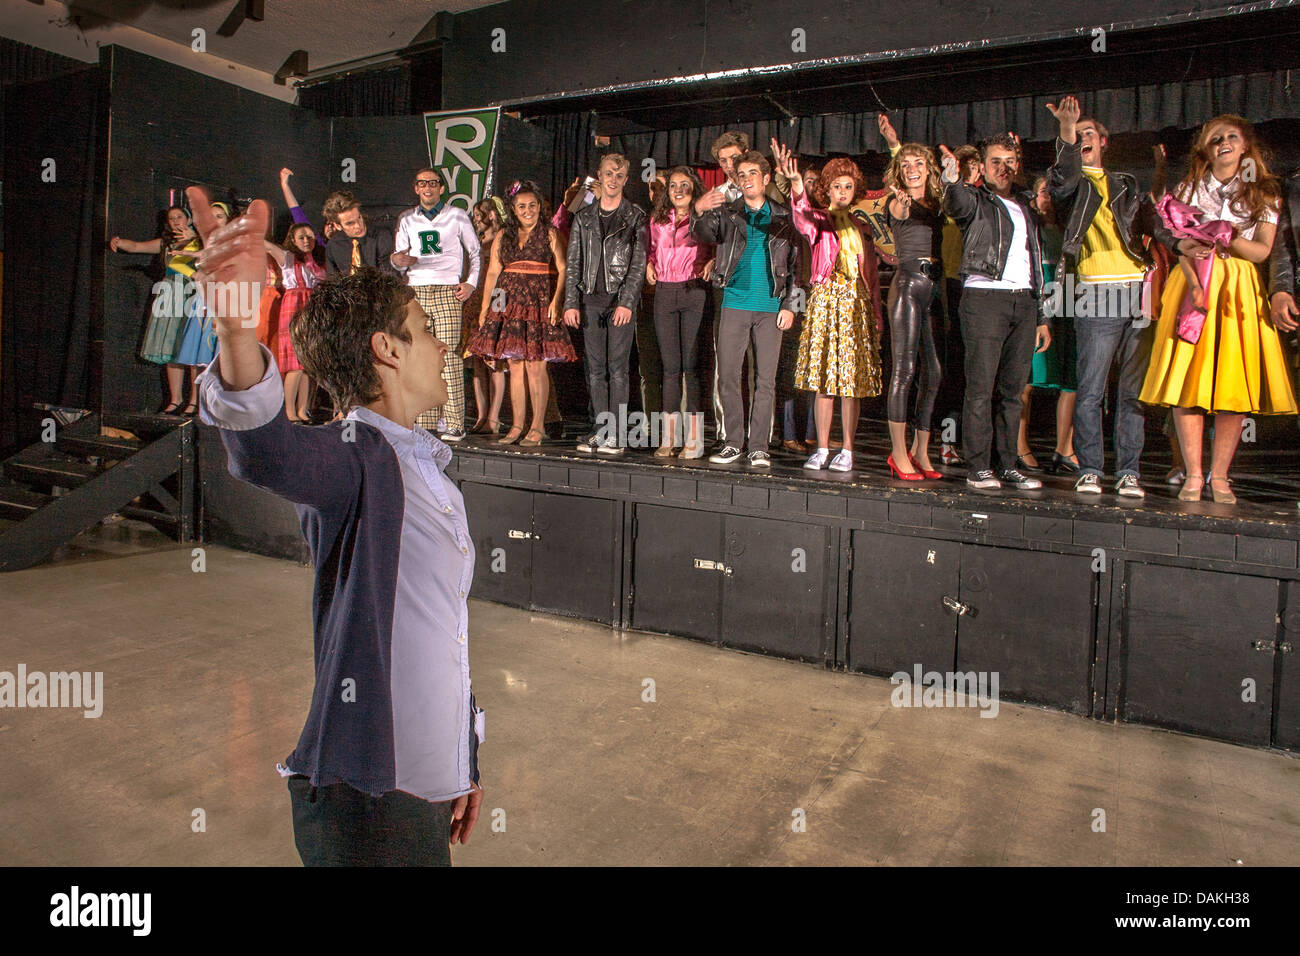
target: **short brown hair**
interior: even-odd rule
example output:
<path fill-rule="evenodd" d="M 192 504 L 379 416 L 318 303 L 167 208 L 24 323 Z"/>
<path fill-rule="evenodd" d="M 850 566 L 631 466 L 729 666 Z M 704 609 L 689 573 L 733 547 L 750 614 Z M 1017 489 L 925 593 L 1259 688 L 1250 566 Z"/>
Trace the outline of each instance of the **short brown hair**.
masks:
<path fill-rule="evenodd" d="M 1108 139 L 1109 135 L 1107 127 L 1093 116 L 1083 115 L 1076 122 L 1076 128 L 1085 123 L 1089 123 L 1095 127 L 1099 137 Z"/>
<path fill-rule="evenodd" d="M 750 150 L 743 153 L 734 160 L 733 168 L 738 170 L 741 164 L 750 164 L 759 166 L 760 170 L 763 175 L 770 176 L 771 172 L 771 167 L 769 162 L 763 154 L 754 150 Z"/>
<path fill-rule="evenodd" d="M 334 275 L 317 284 L 310 298 L 290 322 L 290 334 L 295 352 L 305 372 L 326 388 L 338 409 L 344 412 L 377 399 L 382 395 L 381 381 L 374 365 L 370 342 L 372 335 L 379 330 L 409 344 L 413 339 L 405 326 L 408 303 L 414 299 L 414 291 L 399 277 L 366 267 L 351 275 Z"/>
<path fill-rule="evenodd" d="M 350 192 L 342 190 L 331 192 L 323 204 L 323 215 L 326 220 L 337 223 L 339 215 L 344 212 L 361 206 L 360 201 Z"/>
<path fill-rule="evenodd" d="M 711 148 L 711 154 L 715 162 L 719 161 L 719 155 L 722 150 L 729 147 L 738 147 L 744 154 L 750 151 L 749 137 L 741 131 L 726 131 L 715 140 Z"/>

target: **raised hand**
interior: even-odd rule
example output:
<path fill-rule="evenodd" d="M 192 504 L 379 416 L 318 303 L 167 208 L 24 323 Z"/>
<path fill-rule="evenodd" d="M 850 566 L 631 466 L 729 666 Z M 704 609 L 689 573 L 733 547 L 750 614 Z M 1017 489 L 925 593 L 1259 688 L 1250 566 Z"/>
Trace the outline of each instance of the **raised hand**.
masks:
<path fill-rule="evenodd" d="M 695 203 L 694 208 L 698 216 L 720 206 L 725 202 L 725 197 L 722 191 L 722 185 L 707 190 Z"/>
<path fill-rule="evenodd" d="M 798 161 L 794 157 L 787 154 L 786 168 L 783 173 L 791 184 L 791 190 L 793 195 L 801 195 L 804 191 L 805 185 L 803 177 L 798 168 Z"/>
<path fill-rule="evenodd" d="M 282 186 L 287 185 L 289 179 L 293 176 L 293 171 L 284 166 L 279 173 L 280 179 Z"/>
<path fill-rule="evenodd" d="M 899 137 L 894 127 L 888 117 L 885 113 L 879 113 L 877 117 L 878 127 L 880 133 L 890 150 L 899 145 Z"/>
<path fill-rule="evenodd" d="M 582 188 L 583 178 L 579 174 L 566 190 L 562 200 L 562 205 L 567 206 L 575 199 Z"/>
<path fill-rule="evenodd" d="M 1056 104 L 1050 103 L 1046 104 L 1048 109 L 1058 121 L 1062 142 L 1073 143 L 1075 139 L 1075 127 L 1081 114 L 1080 104 L 1074 95 L 1066 95 Z"/>
<path fill-rule="evenodd" d="M 958 182 L 959 176 L 959 164 L 957 159 L 954 154 L 950 151 L 946 145 L 940 144 L 939 148 L 941 156 L 942 174 L 942 178 L 946 183 L 954 184 Z"/>
<path fill-rule="evenodd" d="M 200 188 L 190 187 L 187 191 L 193 213 L 193 220 L 205 245 L 197 259 L 195 281 L 206 292 L 219 283 L 225 294 L 205 295 L 206 305 L 216 324 L 219 338 L 246 336 L 255 340 L 261 288 L 266 272 L 266 255 L 263 238 L 268 228 L 269 210 L 265 201 L 255 200 L 242 215 L 219 228 L 206 194 Z"/>
<path fill-rule="evenodd" d="M 788 171 L 789 164 L 792 158 L 792 154 L 790 149 L 781 145 L 774 136 L 770 142 L 775 168 L 782 175 L 788 178 L 790 174 Z"/>

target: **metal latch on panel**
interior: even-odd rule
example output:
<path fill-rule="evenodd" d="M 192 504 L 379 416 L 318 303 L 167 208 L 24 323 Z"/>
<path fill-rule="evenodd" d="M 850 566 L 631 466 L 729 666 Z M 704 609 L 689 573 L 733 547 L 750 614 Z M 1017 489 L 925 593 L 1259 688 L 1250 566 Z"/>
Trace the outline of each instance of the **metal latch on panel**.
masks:
<path fill-rule="evenodd" d="M 721 572 L 729 576 L 733 574 L 733 569 L 721 561 L 716 561 L 705 559 L 696 558 L 694 561 L 694 568 L 699 569 L 717 571 Z"/>
<path fill-rule="evenodd" d="M 964 615 L 972 610 L 970 605 L 961 602 L 956 599 L 949 596 L 943 596 L 942 601 L 945 607 L 956 612 L 958 616 Z"/>
<path fill-rule="evenodd" d="M 511 529 L 508 532 L 508 538 L 513 539 L 527 539 L 540 540 L 540 536 L 532 534 L 531 532 L 522 531 Z"/>
<path fill-rule="evenodd" d="M 982 530 L 988 527 L 988 514 L 972 512 L 965 517 L 963 521 L 963 530 Z"/>

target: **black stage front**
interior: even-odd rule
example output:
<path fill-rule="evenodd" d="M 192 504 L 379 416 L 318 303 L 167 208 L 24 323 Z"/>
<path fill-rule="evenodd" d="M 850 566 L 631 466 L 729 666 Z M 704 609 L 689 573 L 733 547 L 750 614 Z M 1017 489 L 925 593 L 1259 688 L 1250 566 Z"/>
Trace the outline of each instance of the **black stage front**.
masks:
<path fill-rule="evenodd" d="M 1144 458 L 1146 499 L 1137 503 L 1115 497 L 1109 482 L 1100 501 L 1079 500 L 1070 477 L 1043 475 L 1042 491 L 975 493 L 957 468 L 944 480 L 911 483 L 890 479 L 883 423 L 864 422 L 853 473 L 806 472 L 802 457 L 774 449 L 772 471 L 653 458 L 648 448 L 614 460 L 579 454 L 570 441 L 523 449 L 473 437 L 458 445 L 448 472 L 463 489 L 477 552 L 474 597 L 885 676 L 900 672 L 997 672 L 1001 699 L 1030 702 L 1086 716 L 1152 724 L 1251 745 L 1300 750 L 1300 680 L 1293 646 L 1300 635 L 1300 456 L 1275 441 L 1241 447 L 1232 474 L 1239 504 L 1182 503 L 1161 480 L 1170 463 L 1154 453 Z M 205 426 L 202 450 L 206 526 L 210 539 L 304 559 L 290 506 L 228 478 L 218 435 Z"/>

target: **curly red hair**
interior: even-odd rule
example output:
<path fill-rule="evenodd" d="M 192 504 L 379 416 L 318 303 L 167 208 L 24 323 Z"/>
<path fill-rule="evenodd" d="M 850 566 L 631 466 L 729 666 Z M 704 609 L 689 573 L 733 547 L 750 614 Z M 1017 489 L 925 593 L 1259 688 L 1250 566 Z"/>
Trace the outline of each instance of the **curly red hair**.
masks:
<path fill-rule="evenodd" d="M 816 180 L 808 186 L 814 202 L 823 207 L 829 208 L 828 188 L 831 183 L 843 176 L 850 176 L 854 183 L 854 191 L 850 205 L 860 200 L 864 195 L 867 188 L 862 172 L 855 162 L 846 157 L 836 157 L 826 162 Z"/>

